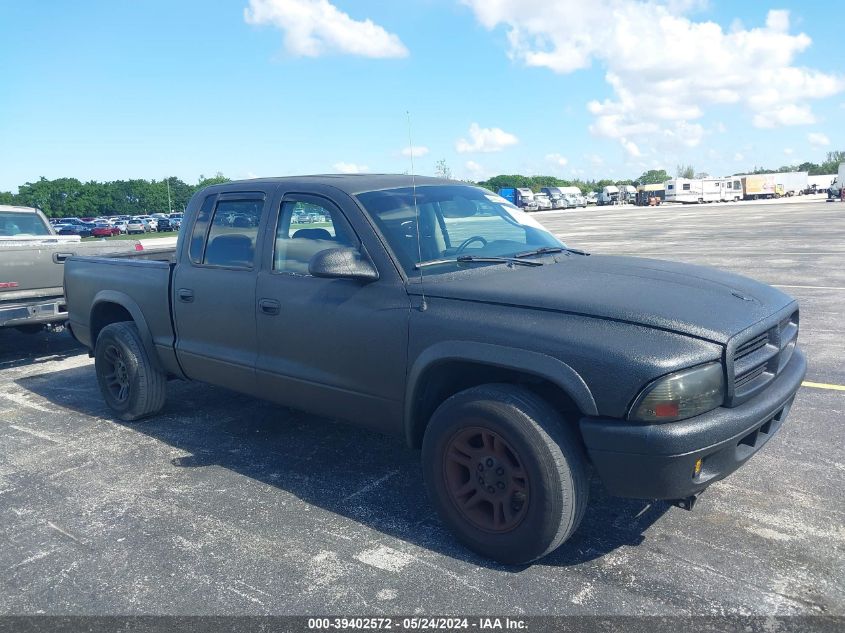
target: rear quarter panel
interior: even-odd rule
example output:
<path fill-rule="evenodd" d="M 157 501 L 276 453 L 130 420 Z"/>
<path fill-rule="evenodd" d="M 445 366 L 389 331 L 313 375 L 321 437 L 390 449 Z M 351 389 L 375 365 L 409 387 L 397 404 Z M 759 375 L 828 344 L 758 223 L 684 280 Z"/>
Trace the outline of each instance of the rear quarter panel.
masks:
<path fill-rule="evenodd" d="M 75 257 L 68 260 L 65 266 L 65 289 L 70 325 L 74 335 L 82 344 L 93 350 L 101 323 L 93 318 L 104 303 L 112 303 L 120 306 L 128 312 L 138 327 L 148 352 L 153 358 L 157 358 L 164 370 L 174 374 L 180 374 L 173 350 L 174 336 L 171 319 L 170 286 L 172 264 L 163 257 L 158 260 L 131 258 L 91 258 Z"/>

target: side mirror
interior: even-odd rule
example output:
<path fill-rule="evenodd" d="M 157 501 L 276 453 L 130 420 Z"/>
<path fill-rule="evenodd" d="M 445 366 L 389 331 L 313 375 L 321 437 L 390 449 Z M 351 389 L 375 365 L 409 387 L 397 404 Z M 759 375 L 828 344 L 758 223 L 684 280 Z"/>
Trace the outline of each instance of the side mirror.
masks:
<path fill-rule="evenodd" d="M 367 281 L 375 281 L 379 279 L 379 273 L 368 257 L 360 253 L 356 248 L 333 248 L 320 251 L 313 256 L 309 262 L 309 274 L 315 277 L 326 278 L 343 278 Z"/>

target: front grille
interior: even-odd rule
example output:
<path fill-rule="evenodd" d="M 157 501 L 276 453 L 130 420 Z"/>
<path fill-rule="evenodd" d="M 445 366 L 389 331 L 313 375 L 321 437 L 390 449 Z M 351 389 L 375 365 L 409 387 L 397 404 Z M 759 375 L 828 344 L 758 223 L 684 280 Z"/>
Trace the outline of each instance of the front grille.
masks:
<path fill-rule="evenodd" d="M 753 353 L 767 344 L 769 336 L 768 332 L 764 332 L 739 346 L 736 351 L 734 357 L 735 362 Z"/>
<path fill-rule="evenodd" d="M 797 311 L 766 331 L 754 335 L 737 346 L 732 356 L 734 401 L 743 400 L 758 392 L 774 379 L 786 365 L 791 357 L 796 345 L 799 326 L 799 313 Z"/>

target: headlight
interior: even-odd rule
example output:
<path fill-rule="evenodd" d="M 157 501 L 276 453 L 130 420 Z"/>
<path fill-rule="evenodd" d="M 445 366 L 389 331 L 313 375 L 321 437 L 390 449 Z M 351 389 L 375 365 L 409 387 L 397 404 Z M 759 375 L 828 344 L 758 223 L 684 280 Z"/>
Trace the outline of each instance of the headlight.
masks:
<path fill-rule="evenodd" d="M 725 387 L 723 370 L 721 364 L 717 362 L 677 372 L 656 380 L 645 388 L 636 399 L 628 416 L 630 420 L 645 422 L 669 422 L 689 418 L 714 409 L 723 403 Z"/>

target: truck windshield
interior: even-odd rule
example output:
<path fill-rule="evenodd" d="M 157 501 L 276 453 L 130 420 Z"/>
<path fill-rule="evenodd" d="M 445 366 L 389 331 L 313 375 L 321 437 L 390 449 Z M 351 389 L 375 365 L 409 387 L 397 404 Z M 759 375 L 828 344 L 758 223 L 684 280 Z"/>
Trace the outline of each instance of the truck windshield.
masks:
<path fill-rule="evenodd" d="M 34 213 L 20 213 L 0 212 L 0 236 L 46 236 L 51 235 L 51 232 L 38 215 Z"/>
<path fill-rule="evenodd" d="M 456 259 L 459 255 L 470 255 L 478 257 L 508 257 L 524 251 L 546 246 L 553 247 L 566 246 L 529 216 L 503 198 L 481 188 L 465 185 L 426 185 L 416 187 L 416 192 L 410 187 L 360 193 L 356 196 L 375 221 L 408 276 L 416 274 L 415 268 L 418 264 L 432 262 L 432 270 L 454 270 L 461 265 Z M 419 224 L 419 244 L 416 236 Z"/>

